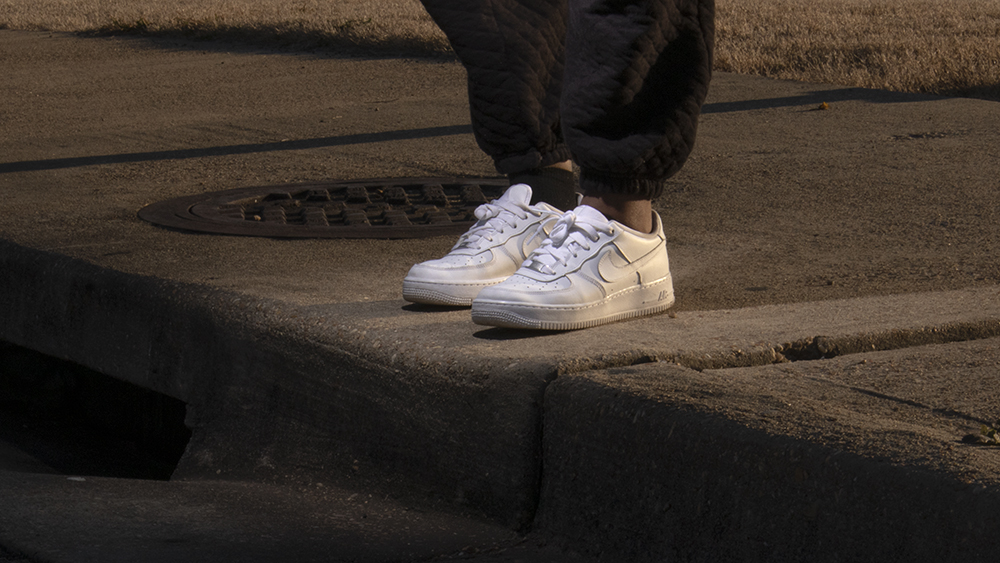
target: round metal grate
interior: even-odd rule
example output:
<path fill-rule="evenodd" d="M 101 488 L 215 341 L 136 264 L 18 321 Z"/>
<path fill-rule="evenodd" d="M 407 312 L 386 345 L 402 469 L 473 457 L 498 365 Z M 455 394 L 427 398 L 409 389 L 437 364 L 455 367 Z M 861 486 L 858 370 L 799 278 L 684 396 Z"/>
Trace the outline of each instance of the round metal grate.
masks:
<path fill-rule="evenodd" d="M 413 238 L 461 234 L 475 222 L 474 210 L 478 206 L 502 195 L 508 186 L 507 180 L 500 178 L 424 178 L 420 179 L 378 179 L 252 187 L 177 198 L 152 204 L 141 209 L 138 214 L 141 219 L 164 227 L 205 233 L 288 238 Z"/>

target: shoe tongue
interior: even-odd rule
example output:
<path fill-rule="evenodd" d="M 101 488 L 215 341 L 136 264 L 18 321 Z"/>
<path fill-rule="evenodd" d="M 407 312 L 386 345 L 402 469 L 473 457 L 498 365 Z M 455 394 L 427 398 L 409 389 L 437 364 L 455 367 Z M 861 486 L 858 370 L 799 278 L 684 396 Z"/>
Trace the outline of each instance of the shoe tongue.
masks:
<path fill-rule="evenodd" d="M 501 196 L 500 201 L 520 202 L 526 205 L 530 203 L 532 192 L 531 188 L 526 184 L 516 184 L 509 187 L 505 193 Z"/>
<path fill-rule="evenodd" d="M 587 205 L 582 205 L 575 208 L 573 212 L 576 216 L 578 221 L 581 220 L 586 223 L 601 224 L 606 224 L 610 221 L 599 210 Z"/>

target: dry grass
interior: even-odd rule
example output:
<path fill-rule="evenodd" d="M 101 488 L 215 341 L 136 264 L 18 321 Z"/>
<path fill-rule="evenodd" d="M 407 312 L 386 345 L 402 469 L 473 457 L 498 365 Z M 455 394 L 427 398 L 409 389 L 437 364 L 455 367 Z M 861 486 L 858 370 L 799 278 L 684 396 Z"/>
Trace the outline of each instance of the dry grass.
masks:
<path fill-rule="evenodd" d="M 808 81 L 906 91 L 980 97 L 1000 100 L 1000 0 L 718 0 L 717 68 L 726 71 Z"/>
<path fill-rule="evenodd" d="M 1000 99 L 1000 0 L 718 0 L 717 69 L 727 71 L 833 84 Z M 107 33 L 138 33 L 222 39 L 296 49 L 359 49 L 420 54 L 448 52 L 447 42 L 416 0 L 0 0 L 0 28 Z"/>
<path fill-rule="evenodd" d="M 276 46 L 302 50 L 321 49 L 342 50 L 356 48 L 386 52 L 444 53 L 449 51 L 448 43 L 417 0 L 0 0 L 0 28 L 109 34 L 136 33 L 155 35 L 179 35 L 201 39 L 219 39 L 266 46 Z"/>

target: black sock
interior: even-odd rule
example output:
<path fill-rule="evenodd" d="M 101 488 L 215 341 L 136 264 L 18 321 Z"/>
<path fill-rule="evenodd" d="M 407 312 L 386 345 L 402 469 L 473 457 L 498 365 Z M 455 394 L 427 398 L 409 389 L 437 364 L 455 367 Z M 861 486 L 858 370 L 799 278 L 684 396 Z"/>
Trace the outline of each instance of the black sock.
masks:
<path fill-rule="evenodd" d="M 511 185 L 522 183 L 529 185 L 532 190 L 531 205 L 543 201 L 563 211 L 571 210 L 577 206 L 576 184 L 573 172 L 553 167 L 546 167 L 509 175 L 508 177 Z"/>

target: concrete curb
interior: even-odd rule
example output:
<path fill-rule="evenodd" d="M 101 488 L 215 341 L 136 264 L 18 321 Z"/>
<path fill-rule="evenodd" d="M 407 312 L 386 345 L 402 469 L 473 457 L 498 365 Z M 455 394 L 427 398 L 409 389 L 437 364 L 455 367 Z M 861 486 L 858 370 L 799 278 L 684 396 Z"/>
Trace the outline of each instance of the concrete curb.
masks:
<path fill-rule="evenodd" d="M 901 421 L 888 418 L 834 422 L 806 401 L 787 404 L 780 390 L 749 397 L 741 380 L 746 374 L 696 372 L 682 367 L 643 366 L 561 378 L 550 384 L 546 397 L 544 475 L 538 526 L 581 541 L 607 561 L 923 561 L 993 561 L 1000 543 L 995 533 L 1000 525 L 999 453 L 960 444 L 957 434 L 950 444 L 930 429 L 915 425 L 900 433 Z M 849 446 L 760 422 L 771 416 L 799 428 L 821 427 L 826 437 L 839 434 L 856 438 Z M 850 403 L 851 389 L 822 387 L 825 405 Z M 771 400 L 771 414 L 753 409 L 763 396 Z"/>
<path fill-rule="evenodd" d="M 360 312 L 347 306 L 320 315 L 285 304 L 108 270 L 76 260 L 1 243 L 0 309 L 6 311 L 0 337 L 184 400 L 194 435 L 174 477 L 273 481 L 315 479 L 381 490 L 416 502 L 439 501 L 474 509 L 511 527 L 529 526 L 542 493 L 540 526 L 573 536 L 586 529 L 577 519 L 643 521 L 604 535 L 593 529 L 582 536 L 615 552 L 646 548 L 652 536 L 666 538 L 663 524 L 642 514 L 667 498 L 677 507 L 681 492 L 640 484 L 665 478 L 655 470 L 681 454 L 663 451 L 662 435 L 682 419 L 691 439 L 676 447 L 702 461 L 688 469 L 698 474 L 668 478 L 686 490 L 710 472 L 727 485 L 712 494 L 716 505 L 746 485 L 744 464 L 728 467 L 717 456 L 770 460 L 783 472 L 793 471 L 791 459 L 809 459 L 809 470 L 841 488 L 817 489 L 810 498 L 831 497 L 829 514 L 843 516 L 843 500 L 899 482 L 900 491 L 873 499 L 871 505 L 900 506 L 914 488 L 931 486 L 949 496 L 954 486 L 916 471 L 887 470 L 861 456 L 823 466 L 832 449 L 783 437 L 780 432 L 740 429 L 737 423 L 683 413 L 674 406 L 660 406 L 649 422 L 620 433 L 621 421 L 635 415 L 629 399 L 615 406 L 623 380 L 604 378 L 599 385 L 585 382 L 618 365 L 647 374 L 628 392 L 652 393 L 681 376 L 692 389 L 703 384 L 697 370 L 769 365 L 794 359 L 1000 336 L 1000 304 L 994 287 L 922 296 L 898 296 L 683 314 L 615 325 L 609 333 L 636 343 L 634 351 L 611 353 L 594 344 L 586 356 L 552 354 L 552 348 L 582 349 L 594 334 L 586 331 L 545 336 L 526 349 L 517 334 L 469 335 L 467 322 L 452 322 L 452 314 L 432 329 L 420 322 L 389 323 L 367 304 Z M 602 516 L 565 502 L 572 498 L 591 506 L 620 506 L 620 489 L 608 483 L 620 483 L 638 502 L 624 517 L 611 508 Z M 605 459 L 630 460 L 632 450 L 654 454 L 646 475 L 639 465 L 625 473 L 601 465 Z M 559 479 L 580 473 L 581 467 L 592 468 L 594 493 L 568 487 Z M 801 496 L 768 499 L 767 505 L 780 514 L 804 502 Z M 768 523 L 759 536 L 789 531 L 789 526 Z M 614 420 L 600 417 L 609 402 L 623 414 Z M 989 503 L 968 523 L 988 522 Z M 845 483 L 870 473 L 856 488 Z M 399 315 L 399 302 L 381 307 Z M 866 526 L 838 531 L 865 534 Z M 769 482 L 753 490 L 768 491 L 777 484 Z M 559 443 L 583 449 L 574 454 Z M 658 335 L 643 342 L 639 333 Z"/>
<path fill-rule="evenodd" d="M 267 317 L 282 305 L 211 290 L 105 270 L 74 260 L 0 243 L 0 310 L 6 311 L 0 338 L 184 400 L 188 406 L 187 424 L 194 433 L 174 478 L 210 478 L 276 480 L 316 479 L 384 490 L 408 499 L 437 499 L 474 508 L 513 527 L 530 523 L 537 497 L 540 401 L 548 375 L 543 367 L 530 364 L 497 378 L 481 373 L 482 383 L 449 381 L 449 374 L 430 370 L 407 373 L 377 363 L 350 349 L 351 335 L 342 342 L 317 340 L 293 313 L 281 323 Z"/>

